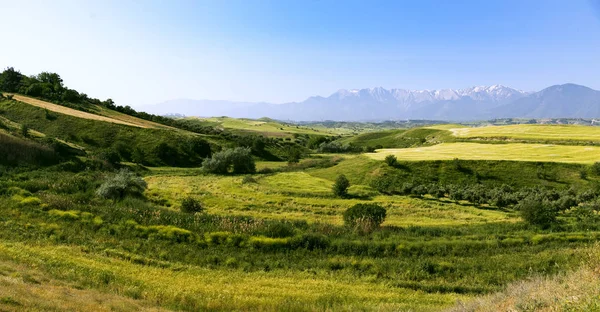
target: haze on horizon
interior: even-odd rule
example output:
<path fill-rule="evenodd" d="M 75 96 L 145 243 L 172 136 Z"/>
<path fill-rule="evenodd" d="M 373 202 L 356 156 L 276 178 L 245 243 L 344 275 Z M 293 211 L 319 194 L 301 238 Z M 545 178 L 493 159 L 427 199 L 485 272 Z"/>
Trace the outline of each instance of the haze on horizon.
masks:
<path fill-rule="evenodd" d="M 0 51 L 0 67 L 12 66 L 29 75 L 47 71 L 60 73 L 67 86 L 101 99 L 112 98 L 119 105 L 141 106 L 181 98 L 283 103 L 302 100 L 315 95 L 327 96 L 339 89 L 357 89 L 373 87 L 416 89 L 466 88 L 471 86 L 501 84 L 522 90 L 535 91 L 551 85 L 572 82 L 600 90 L 600 25 L 598 1 L 587 0 L 477 1 L 346 1 L 342 3 L 338 1 L 146 1 L 142 4 L 131 1 L 18 1 L 0 0 L 0 26 L 3 30 L 3 47 Z"/>

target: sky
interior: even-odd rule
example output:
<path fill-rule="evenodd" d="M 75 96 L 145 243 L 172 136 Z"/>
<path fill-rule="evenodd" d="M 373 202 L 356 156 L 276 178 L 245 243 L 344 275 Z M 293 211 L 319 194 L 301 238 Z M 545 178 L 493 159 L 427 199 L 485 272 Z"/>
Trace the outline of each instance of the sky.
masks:
<path fill-rule="evenodd" d="M 100 99 L 112 98 L 117 104 L 137 107 L 182 98 L 280 103 L 303 100 L 314 95 L 328 96 L 340 89 L 356 89 L 373 87 L 417 89 L 465 88 L 473 86 L 500 84 L 528 91 L 536 91 L 555 84 L 576 83 L 600 90 L 600 0 L 536 0 L 460 1 L 431 0 L 353 1 L 264 0 L 166 1 L 56 0 L 50 1 L 0 0 L 1 19 L 0 68 L 11 66 L 30 76 L 46 70 L 60 74 L 67 86 Z"/>

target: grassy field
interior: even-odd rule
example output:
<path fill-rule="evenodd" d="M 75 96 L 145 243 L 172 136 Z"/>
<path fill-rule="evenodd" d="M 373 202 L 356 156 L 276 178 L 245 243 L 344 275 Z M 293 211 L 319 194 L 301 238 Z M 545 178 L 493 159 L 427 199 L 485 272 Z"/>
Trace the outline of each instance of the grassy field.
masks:
<path fill-rule="evenodd" d="M 250 119 L 223 117 L 201 118 L 191 117 L 187 119 L 197 120 L 202 124 L 208 126 L 220 127 L 226 129 L 236 132 L 260 134 L 269 137 L 290 137 L 294 134 L 323 135 L 334 135 L 339 133 L 334 130 L 324 128 L 320 129 L 313 128 L 292 124 L 288 124 L 269 119 L 257 119 L 259 120 Z"/>
<path fill-rule="evenodd" d="M 400 129 L 369 132 L 360 134 L 340 140 L 343 143 L 349 144 L 350 143 L 365 147 L 402 148 L 414 146 L 427 145 L 435 144 L 446 141 L 451 140 L 451 133 L 447 131 L 438 129 L 418 128 L 412 129 Z"/>
<path fill-rule="evenodd" d="M 521 143 L 501 144 L 457 143 L 443 143 L 433 146 L 402 149 L 384 149 L 366 155 L 374 159 L 382 160 L 388 155 L 394 155 L 400 160 L 416 161 L 433 160 L 451 160 L 456 158 L 460 159 L 475 160 L 508 160 L 515 161 L 548 162 L 578 163 L 589 164 L 600 161 L 600 148 L 593 146 L 576 146 L 541 144 L 525 144 Z"/>
<path fill-rule="evenodd" d="M 137 127 L 144 128 L 165 128 L 166 126 L 123 114 L 113 111 L 102 109 L 99 107 L 95 107 L 100 113 L 99 115 L 77 110 L 67 107 L 36 99 L 16 94 L 13 96 L 15 100 L 38 107 L 62 114 L 79 118 L 100 121 L 113 123 Z"/>
<path fill-rule="evenodd" d="M 600 127 L 572 125 L 550 125 L 523 124 L 519 125 L 494 126 L 478 127 L 461 127 L 458 125 L 452 125 L 434 126 L 430 128 L 449 130 L 455 136 L 459 138 L 492 138 L 532 140 L 561 141 L 574 141 L 579 142 L 583 141 L 592 142 L 600 142 Z"/>

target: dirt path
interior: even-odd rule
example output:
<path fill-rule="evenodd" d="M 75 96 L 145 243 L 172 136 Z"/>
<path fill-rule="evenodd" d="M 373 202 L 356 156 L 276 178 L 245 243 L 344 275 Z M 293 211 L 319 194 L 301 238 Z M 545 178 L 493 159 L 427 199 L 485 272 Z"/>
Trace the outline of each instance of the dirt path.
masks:
<path fill-rule="evenodd" d="M 85 112 L 59 105 L 24 96 L 16 94 L 12 95 L 15 100 L 46 109 L 55 112 L 76 117 L 81 118 L 102 121 L 131 126 L 143 128 L 155 128 L 157 127 L 150 126 L 146 123 L 140 123 L 131 121 L 125 121 L 107 117 Z"/>

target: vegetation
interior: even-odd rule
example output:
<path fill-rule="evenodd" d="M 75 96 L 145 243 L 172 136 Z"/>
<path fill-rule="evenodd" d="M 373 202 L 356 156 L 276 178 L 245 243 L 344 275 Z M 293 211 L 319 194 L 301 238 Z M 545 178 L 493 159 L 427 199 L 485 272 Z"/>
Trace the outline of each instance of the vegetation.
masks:
<path fill-rule="evenodd" d="M 348 179 L 342 174 L 343 175 L 339 175 L 334 184 L 332 190 L 334 195 L 338 197 L 346 197 L 348 194 L 348 188 L 350 187 L 350 183 Z"/>
<path fill-rule="evenodd" d="M 216 153 L 209 159 L 207 159 L 203 162 L 202 167 L 205 172 L 219 174 L 227 174 L 231 169 L 234 174 L 243 174 L 256 172 L 256 166 L 250 150 L 249 148 L 238 147 L 238 148 L 224 150 Z"/>
<path fill-rule="evenodd" d="M 181 211 L 187 213 L 200 213 L 204 211 L 204 209 L 201 204 L 200 201 L 193 197 L 189 196 L 183 199 L 181 203 Z"/>
<path fill-rule="evenodd" d="M 456 125 L 415 128 L 400 122 L 358 125 L 329 122 L 301 127 L 265 120 L 265 126 L 253 125 L 245 119 L 237 130 L 223 130 L 223 125 L 188 119 L 172 121 L 186 126 L 149 128 L 130 118 L 127 125 L 73 115 L 3 98 L 0 102 L 0 294 L 0 310 L 97 310 L 113 308 L 124 310 L 224 310 L 301 311 L 326 310 L 429 311 L 450 308 L 472 310 L 514 306 L 518 309 L 542 309 L 577 295 L 560 306 L 580 311 L 597 308 L 596 240 L 600 239 L 600 194 L 594 146 L 583 146 L 580 140 L 549 147 L 539 143 L 476 139 L 490 144 L 455 141 L 471 140 L 450 132 Z M 80 102 L 60 84 L 44 85 L 60 77 L 44 75 L 26 83 L 41 98 L 70 99 L 77 109 L 125 119 L 107 105 Z M 0 82 L 1 88 L 15 88 L 16 73 L 8 71 Z M 242 129 L 282 125 L 278 134 Z M 335 138 L 332 133 L 350 133 L 369 129 L 374 133 Z M 407 126 L 404 130 L 382 131 L 387 127 Z M 553 296 L 530 291 L 537 286 Z M 377 147 L 397 148 L 370 154 Z"/>
<path fill-rule="evenodd" d="M 364 233 L 369 233 L 380 226 L 384 222 L 386 215 L 386 209 L 376 204 L 356 204 L 344 212 L 343 217 L 345 225 L 353 228 L 357 228 Z"/>
<path fill-rule="evenodd" d="M 138 197 L 142 195 L 147 186 L 146 182 L 134 173 L 126 169 L 121 169 L 119 172 L 108 177 L 103 184 L 101 184 L 96 193 L 100 198 L 111 199 L 115 201 L 124 199 L 127 196 L 136 196 Z"/>

